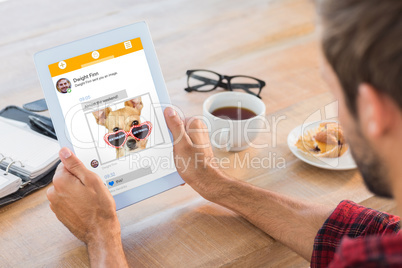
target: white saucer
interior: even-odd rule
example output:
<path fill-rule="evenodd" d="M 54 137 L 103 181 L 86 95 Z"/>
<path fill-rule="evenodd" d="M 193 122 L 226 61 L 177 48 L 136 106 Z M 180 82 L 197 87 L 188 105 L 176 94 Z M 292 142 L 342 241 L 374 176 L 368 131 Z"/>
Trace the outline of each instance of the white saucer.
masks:
<path fill-rule="evenodd" d="M 295 146 L 296 143 L 303 132 L 310 129 L 315 129 L 324 121 L 321 121 L 299 126 L 293 129 L 289 134 L 287 140 L 288 146 L 291 151 L 296 157 L 305 162 L 309 164 L 320 168 L 332 170 L 349 170 L 357 168 L 357 166 L 354 161 L 350 152 L 350 147 L 341 157 L 335 158 L 321 158 L 300 150 Z"/>

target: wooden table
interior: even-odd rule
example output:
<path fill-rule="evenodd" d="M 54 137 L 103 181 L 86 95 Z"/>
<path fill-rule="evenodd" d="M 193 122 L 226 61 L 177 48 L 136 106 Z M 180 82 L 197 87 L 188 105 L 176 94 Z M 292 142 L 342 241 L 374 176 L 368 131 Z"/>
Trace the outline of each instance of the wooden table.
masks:
<path fill-rule="evenodd" d="M 366 190 L 357 171 L 335 172 L 316 168 L 302 162 L 293 156 L 286 145 L 286 137 L 290 130 L 302 123 L 311 114 L 334 101 L 319 74 L 319 49 L 318 36 L 315 30 L 315 12 L 311 0 L 213 0 L 193 1 L 187 0 L 151 1 L 139 0 L 91 1 L 10 0 L 0 3 L 0 109 L 11 104 L 20 105 L 43 97 L 32 59 L 33 54 L 38 51 L 141 20 L 146 20 L 150 28 L 172 101 L 188 116 L 202 114 L 202 101 L 211 94 L 185 93 L 185 70 L 195 68 L 211 69 L 227 75 L 246 74 L 258 77 L 268 82 L 261 95 L 267 107 L 267 118 L 271 123 L 273 118 L 286 117 L 278 123 L 276 136 L 269 133 L 259 135 L 257 142 L 269 142 L 271 147 L 264 149 L 247 149 L 237 156 L 266 157 L 270 153 L 285 160 L 285 168 L 273 167 L 265 169 L 233 167 L 224 170 L 239 179 L 261 187 L 303 199 L 334 205 L 345 198 L 377 209 L 395 213 L 396 209 L 393 202 L 377 198 Z M 130 265 L 136 267 L 307 267 L 308 262 L 234 213 L 203 199 L 188 186 L 179 187 L 117 212 L 121 223 L 124 248 Z M 0 208 L 0 267 L 83 267 L 89 265 L 86 249 L 56 218 L 49 208 L 46 196 L 46 187 L 13 204 Z M 235 154 L 216 151 L 217 156 L 235 159 Z"/>

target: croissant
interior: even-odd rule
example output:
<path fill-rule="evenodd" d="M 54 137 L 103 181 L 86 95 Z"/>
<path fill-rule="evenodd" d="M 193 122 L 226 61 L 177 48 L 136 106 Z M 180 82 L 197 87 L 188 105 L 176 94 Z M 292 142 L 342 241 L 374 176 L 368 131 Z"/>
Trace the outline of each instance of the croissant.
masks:
<path fill-rule="evenodd" d="M 325 122 L 320 124 L 318 128 L 314 130 L 309 130 L 300 136 L 296 144 L 295 143 L 296 147 L 304 152 L 310 153 L 319 157 L 333 158 L 342 156 L 347 150 L 348 146 L 344 137 L 342 128 L 338 123 L 334 122 Z"/>

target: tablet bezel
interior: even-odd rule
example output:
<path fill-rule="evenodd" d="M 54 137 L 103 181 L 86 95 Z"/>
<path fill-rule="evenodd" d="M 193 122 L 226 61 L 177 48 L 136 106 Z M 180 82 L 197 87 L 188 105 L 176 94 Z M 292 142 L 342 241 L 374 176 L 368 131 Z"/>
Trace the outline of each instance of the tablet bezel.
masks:
<path fill-rule="evenodd" d="M 49 110 L 58 139 L 61 147 L 67 147 L 74 152 L 74 148 L 70 140 L 64 117 L 57 97 L 48 66 L 53 63 L 57 62 L 113 45 L 139 37 L 141 40 L 146 57 L 160 103 L 167 106 L 171 103 L 163 77 L 162 73 L 148 27 L 144 21 L 133 24 L 98 34 L 79 40 L 35 53 L 34 58 L 35 64 L 42 89 L 44 93 Z M 175 172 L 153 181 L 114 196 L 117 210 L 133 204 L 185 183 L 176 171 Z M 173 143 L 172 135 L 169 130 L 171 141 Z"/>

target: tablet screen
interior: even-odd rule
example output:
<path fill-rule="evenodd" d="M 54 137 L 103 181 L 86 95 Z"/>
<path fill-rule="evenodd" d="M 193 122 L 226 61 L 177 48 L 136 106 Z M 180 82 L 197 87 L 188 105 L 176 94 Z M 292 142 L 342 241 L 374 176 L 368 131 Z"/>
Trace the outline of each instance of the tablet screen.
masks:
<path fill-rule="evenodd" d="M 49 69 L 60 106 L 66 122 L 66 136 L 70 138 L 76 154 L 88 169 L 94 171 L 101 177 L 111 193 L 115 195 L 155 180 L 176 171 L 172 155 L 173 148 L 155 87 L 140 37 L 71 58 L 49 65 Z"/>

